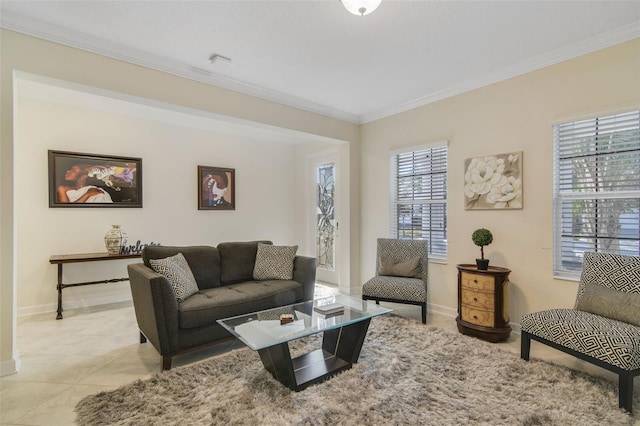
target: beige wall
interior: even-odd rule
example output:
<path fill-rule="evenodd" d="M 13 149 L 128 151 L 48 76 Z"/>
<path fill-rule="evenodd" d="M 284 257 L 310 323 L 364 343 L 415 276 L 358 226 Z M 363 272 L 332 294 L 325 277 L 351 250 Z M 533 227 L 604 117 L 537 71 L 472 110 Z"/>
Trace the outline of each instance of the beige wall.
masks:
<path fill-rule="evenodd" d="M 0 161 L 0 358 L 0 375 L 12 372 L 16 367 L 15 323 L 18 295 L 21 304 L 30 303 L 43 304 L 51 295 L 51 266 L 42 266 L 57 249 L 52 247 L 36 247 L 37 260 L 33 257 L 28 244 L 38 237 L 28 229 L 34 226 L 22 217 L 28 203 L 23 193 L 26 179 L 33 177 L 23 171 L 24 162 L 33 149 L 41 151 L 45 146 L 18 146 L 20 135 L 14 125 L 17 109 L 14 105 L 14 72 L 27 73 L 176 106 L 200 110 L 204 112 L 260 125 L 274 126 L 286 132 L 300 132 L 307 137 L 315 135 L 320 140 L 333 139 L 346 142 L 349 151 L 357 150 L 360 126 L 186 79 L 9 31 L 1 30 L 0 35 L 1 118 Z M 157 177 L 150 162 L 144 163 L 145 158 L 164 160 L 170 156 L 180 158 L 181 164 L 190 167 L 204 160 L 217 166 L 214 150 L 204 154 L 207 141 L 219 136 L 186 129 L 188 150 L 184 153 L 168 140 L 180 133 L 174 128 L 158 126 L 155 132 L 149 130 L 153 126 L 130 121 L 123 117 L 111 116 L 105 121 L 130 126 L 146 136 L 140 145 L 109 128 L 101 128 L 104 134 L 93 139 L 104 144 L 106 136 L 130 141 L 117 148 L 143 157 L 144 170 Z M 188 236 L 167 228 L 164 238 L 157 238 L 149 225 L 164 226 L 163 213 L 151 212 L 151 207 L 161 205 L 157 192 L 151 199 L 145 197 L 145 207 L 120 216 L 123 227 L 130 222 L 129 233 L 138 233 L 140 240 L 162 239 L 165 244 L 170 242 L 204 241 L 204 237 L 192 227 Z M 283 148 L 274 148 L 275 153 L 269 153 L 252 141 L 245 138 L 225 138 L 226 148 L 232 147 L 228 164 L 238 160 L 249 174 L 265 170 L 250 164 L 261 158 L 273 159 L 276 154 L 284 154 L 279 163 L 296 158 Z M 88 127 L 75 128 L 61 126 L 55 148 L 88 152 L 109 153 L 95 145 L 86 145 L 79 138 L 87 138 Z M 63 209 L 48 209 L 47 197 L 42 198 L 42 181 L 33 181 L 39 195 L 35 214 L 47 220 L 36 225 L 46 230 L 55 229 L 58 220 L 62 220 L 64 226 L 69 228 L 69 216 L 77 219 L 80 211 L 62 215 Z M 90 214 L 102 225 L 93 228 L 83 219 L 79 225 L 83 231 L 89 232 L 93 247 L 106 222 L 114 221 L 104 211 Z M 118 283 L 113 290 L 95 288 L 91 290 L 78 288 L 80 298 L 112 296 L 111 291 L 125 291 Z M 160 139 L 168 150 L 164 157 L 153 150 L 153 137 Z M 47 135 L 35 129 L 24 137 L 45 142 Z M 23 279 L 36 280 L 23 295 L 18 289 Z M 71 115 L 59 110 L 56 117 L 68 123 Z M 291 232 L 283 229 L 282 222 L 277 227 L 289 241 L 293 240 Z M 352 154 L 348 160 L 354 162 L 350 170 L 357 170 L 359 156 Z M 208 231 L 211 238 L 229 236 L 229 227 L 220 234 Z M 64 129 L 77 138 L 62 141 Z M 37 267 L 30 272 L 26 252 Z M 351 245 L 359 245 L 357 232 L 352 234 Z M 58 248 L 63 251 L 72 246 L 68 241 Z M 45 239 L 49 244 L 58 237 L 50 234 Z M 44 106 L 33 103 L 24 107 L 40 109 Z M 201 211 L 194 224 L 205 220 Z M 358 206 L 352 204 L 351 215 L 356 215 Z M 174 217 L 180 213 L 173 207 L 169 212 Z M 39 151 L 37 162 L 42 167 L 42 157 Z M 81 116 L 99 124 L 95 117 Z M 282 180 L 287 172 L 283 171 L 277 177 Z M 291 219 L 291 214 L 284 214 L 283 220 Z M 28 129 L 28 120 L 23 126 Z"/>
<path fill-rule="evenodd" d="M 306 235 L 296 213 L 296 192 L 295 145 L 257 140 L 209 129 L 132 116 L 119 112 L 119 102 L 112 106 L 116 111 L 95 110 L 88 106 L 73 106 L 21 96 L 18 85 L 16 137 L 14 152 L 14 198 L 17 256 L 18 315 L 40 312 L 51 312 L 56 300 L 56 268 L 46 261 L 53 254 L 105 252 L 103 237 L 112 224 L 119 224 L 127 232 L 130 243 L 152 241 L 166 245 L 215 244 L 224 241 L 266 239 L 278 244 L 301 245 L 299 253 L 309 255 L 302 238 Z M 48 149 L 138 157 L 142 158 L 143 194 L 144 207 L 140 209 L 79 209 L 49 208 L 47 186 L 38 184 L 48 180 L 47 153 Z M 235 168 L 236 175 L 236 210 L 215 212 L 197 210 L 197 165 Z M 127 282 L 116 285 L 85 287 L 64 291 L 65 309 L 131 299 Z M 65 282 L 69 283 L 113 278 L 114 269 L 126 276 L 124 264 L 118 267 L 109 262 L 65 266 Z M 97 106 L 106 105 L 96 97 Z"/>
<path fill-rule="evenodd" d="M 24 232 L 18 215 L 26 200 L 17 191 L 25 177 L 16 168 L 31 147 L 16 147 L 14 136 L 14 71 L 25 72 L 225 116 L 349 142 L 340 148 L 341 157 L 348 160 L 348 223 L 341 225 L 341 235 L 348 235 L 351 268 L 346 272 L 352 288 L 373 273 L 375 261 L 375 238 L 388 235 L 388 156 L 390 150 L 446 139 L 449 143 L 449 256 L 447 264 L 432 264 L 430 268 L 430 300 L 437 310 L 453 314 L 456 308 L 456 264 L 473 262 L 478 250 L 470 241 L 470 233 L 479 226 L 492 228 L 496 241 L 485 250 L 492 263 L 513 269 L 510 314 L 516 323 L 522 313 L 552 306 L 571 306 L 576 287 L 574 282 L 552 279 L 551 125 L 559 121 L 640 107 L 640 40 L 636 40 L 394 116 L 361 126 L 307 112 L 34 38 L 3 30 L 0 34 L 1 119 L 0 132 L 0 375 L 15 368 L 15 324 L 18 271 L 27 267 L 23 258 L 28 249 L 19 238 Z M 524 151 L 524 209 L 511 211 L 465 211 L 462 203 L 463 163 L 465 158 L 512 151 Z M 191 147 L 184 164 L 197 162 L 192 152 L 202 135 L 195 132 L 189 137 Z M 45 198 L 40 200 L 40 213 L 46 217 L 59 214 L 48 210 Z M 143 229 L 143 220 L 131 218 L 134 230 Z M 40 271 L 39 279 L 49 285 L 50 276 Z M 140 235 L 142 240 L 153 238 L 147 228 Z M 46 263 L 50 251 L 38 263 Z M 242 143 L 254 143 L 243 138 Z"/>
<path fill-rule="evenodd" d="M 453 314 L 457 308 L 457 263 L 474 263 L 479 252 L 470 240 L 471 232 L 480 227 L 488 228 L 494 232 L 494 242 L 484 250 L 493 265 L 511 268 L 511 294 L 509 304 L 511 320 L 517 323 L 522 314 L 543 308 L 572 306 L 577 286 L 576 282 L 554 279 L 552 273 L 552 123 L 605 113 L 634 109 L 640 107 L 640 38 L 632 41 L 603 50 L 368 124 L 362 127 L 361 156 L 362 178 L 362 205 L 361 250 L 361 273 L 363 278 L 373 274 L 375 263 L 375 238 L 388 235 L 389 151 L 441 140 L 449 140 L 448 177 L 448 258 L 447 264 L 430 264 L 429 296 L 436 309 Z M 523 180 L 524 209 L 509 211 L 466 211 L 463 202 L 464 160 L 470 157 L 523 150 Z"/>

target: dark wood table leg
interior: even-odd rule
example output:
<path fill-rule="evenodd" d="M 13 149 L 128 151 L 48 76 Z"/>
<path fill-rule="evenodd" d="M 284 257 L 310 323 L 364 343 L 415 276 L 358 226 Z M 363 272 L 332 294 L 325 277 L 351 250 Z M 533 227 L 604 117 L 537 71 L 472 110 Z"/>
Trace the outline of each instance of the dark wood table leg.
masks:
<path fill-rule="evenodd" d="M 258 351 L 259 354 L 264 366 L 276 379 L 289 388 L 295 391 L 298 390 L 293 363 L 290 354 L 288 344 L 287 342 L 265 348 Z"/>
<path fill-rule="evenodd" d="M 359 357 L 362 346 L 371 320 L 369 319 L 348 325 L 338 329 L 330 330 L 325 331 L 323 337 L 323 343 L 322 347 L 324 351 L 334 354 L 337 357 L 351 364 L 356 363 Z"/>
<path fill-rule="evenodd" d="M 58 301 L 57 314 L 56 319 L 58 320 L 63 319 L 62 310 L 63 312 L 62 305 L 62 294 L 63 286 L 62 282 L 63 268 L 63 264 L 61 263 L 57 265 L 58 267 L 58 282 L 57 286 L 58 294 Z"/>

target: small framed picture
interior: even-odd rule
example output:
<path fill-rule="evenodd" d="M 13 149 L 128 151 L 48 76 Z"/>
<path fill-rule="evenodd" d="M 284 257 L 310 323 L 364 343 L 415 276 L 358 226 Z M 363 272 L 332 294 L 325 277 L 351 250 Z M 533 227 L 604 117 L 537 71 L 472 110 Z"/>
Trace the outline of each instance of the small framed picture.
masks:
<path fill-rule="evenodd" d="M 235 210 L 235 200 L 236 196 L 235 191 L 236 182 L 235 173 L 235 169 L 218 167 L 198 166 L 198 210 Z"/>
<path fill-rule="evenodd" d="M 142 208 L 142 159 L 137 158 L 48 150 L 49 176 L 49 207 L 119 207 Z"/>

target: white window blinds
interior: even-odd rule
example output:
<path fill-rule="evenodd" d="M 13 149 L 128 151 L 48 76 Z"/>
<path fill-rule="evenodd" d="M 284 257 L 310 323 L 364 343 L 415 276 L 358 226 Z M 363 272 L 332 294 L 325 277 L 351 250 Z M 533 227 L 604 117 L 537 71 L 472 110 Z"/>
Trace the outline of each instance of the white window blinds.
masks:
<path fill-rule="evenodd" d="M 567 123 L 554 126 L 554 216 L 555 220 L 554 263 L 555 274 L 577 277 L 581 269 L 583 252 L 590 251 L 615 253 L 639 256 L 640 228 L 640 110 L 626 113 Z"/>
<path fill-rule="evenodd" d="M 446 187 L 447 181 L 447 146 L 445 142 L 406 152 L 398 153 L 391 156 L 391 234 L 393 238 L 429 240 L 429 257 L 436 259 L 445 259 L 447 254 L 447 231 L 446 227 L 447 199 Z"/>

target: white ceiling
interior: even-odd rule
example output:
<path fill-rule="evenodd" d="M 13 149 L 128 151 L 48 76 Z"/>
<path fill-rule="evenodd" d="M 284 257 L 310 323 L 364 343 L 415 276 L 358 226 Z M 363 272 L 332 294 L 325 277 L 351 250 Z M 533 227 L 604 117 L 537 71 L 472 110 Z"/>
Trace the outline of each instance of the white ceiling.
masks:
<path fill-rule="evenodd" d="M 366 122 L 412 108 L 640 36 L 640 1 L 515 1 L 406 1 L 384 0 L 378 10 L 365 17 L 350 15 L 337 0 L 259 1 L 20 1 L 0 0 L 1 27 L 29 34 L 312 111 L 358 123 Z M 232 58 L 232 65 L 225 67 L 209 63 L 209 57 L 215 53 Z"/>

